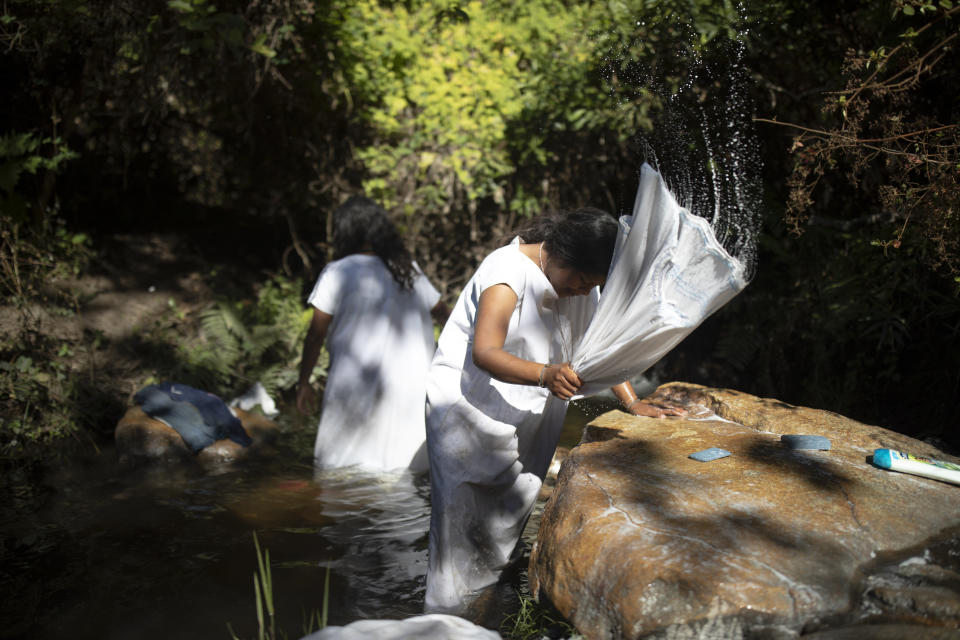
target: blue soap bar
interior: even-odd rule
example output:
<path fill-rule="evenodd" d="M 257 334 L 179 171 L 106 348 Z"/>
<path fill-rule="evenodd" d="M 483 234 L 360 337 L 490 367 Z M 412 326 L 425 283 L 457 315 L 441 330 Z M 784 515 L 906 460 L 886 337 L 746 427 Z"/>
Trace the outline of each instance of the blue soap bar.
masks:
<path fill-rule="evenodd" d="M 726 457 L 731 455 L 730 452 L 720 448 L 713 447 L 691 454 L 689 457 L 695 460 L 706 462 Z"/>
<path fill-rule="evenodd" d="M 829 439 L 823 436 L 811 435 L 781 435 L 781 442 L 789 448 L 796 450 L 830 450 L 831 446 Z"/>

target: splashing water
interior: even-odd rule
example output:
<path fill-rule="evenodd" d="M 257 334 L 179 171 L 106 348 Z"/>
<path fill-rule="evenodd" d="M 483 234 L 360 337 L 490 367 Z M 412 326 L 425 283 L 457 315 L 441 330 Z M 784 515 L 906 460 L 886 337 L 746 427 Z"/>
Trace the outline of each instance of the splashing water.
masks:
<path fill-rule="evenodd" d="M 717 239 L 727 252 L 743 264 L 747 280 L 751 280 L 756 270 L 757 239 L 760 223 L 762 165 L 759 152 L 759 143 L 752 123 L 753 103 L 749 96 L 752 81 L 743 63 L 744 43 L 740 40 L 718 38 L 711 43 L 710 49 L 700 53 L 692 46 L 669 61 L 658 60 L 655 68 L 631 65 L 628 70 L 630 84 L 657 97 L 660 104 L 650 132 L 637 132 L 636 139 L 642 158 L 661 174 L 679 204 L 709 222 Z M 691 25 L 681 25 L 691 42 L 697 37 Z M 625 98 L 621 103 L 621 108 L 631 108 Z"/>

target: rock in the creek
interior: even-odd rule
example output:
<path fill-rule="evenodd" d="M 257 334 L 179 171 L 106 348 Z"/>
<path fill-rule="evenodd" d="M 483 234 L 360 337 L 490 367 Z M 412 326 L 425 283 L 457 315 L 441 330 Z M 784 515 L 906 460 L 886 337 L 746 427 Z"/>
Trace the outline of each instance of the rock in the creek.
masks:
<path fill-rule="evenodd" d="M 217 440 L 194 455 L 175 429 L 149 416 L 137 405 L 129 409 L 115 428 L 115 439 L 121 462 L 125 464 L 162 463 L 186 463 L 195 462 L 208 469 L 220 468 L 261 449 L 276 438 L 279 425 L 260 414 L 233 409 L 253 443 L 246 448 L 230 439 Z"/>
<path fill-rule="evenodd" d="M 428 614 L 401 620 L 366 620 L 355 622 L 345 626 L 332 626 L 306 636 L 301 640 L 367 640 L 371 638 L 382 640 L 500 640 L 501 636 L 495 632 L 476 625 L 462 618 L 443 614 Z"/>
<path fill-rule="evenodd" d="M 694 637 L 751 638 L 791 638 L 803 633 L 835 631 L 823 638 L 844 638 L 841 627 L 852 620 L 863 625 L 877 621 L 932 629 L 935 635 L 911 634 L 912 639 L 941 637 L 944 630 L 960 635 L 960 575 L 941 567 L 905 569 L 896 563 L 892 574 L 919 570 L 927 579 L 885 580 L 882 571 L 865 579 L 883 560 L 946 537 L 955 551 L 960 537 L 960 486 L 876 468 L 867 461 L 875 448 L 892 448 L 946 460 L 953 458 L 918 440 L 829 413 L 735 392 L 675 383 L 661 387 L 654 397 L 716 412 L 714 418 L 654 420 L 614 411 L 594 419 L 561 468 L 555 492 L 546 505 L 528 569 L 532 593 L 548 599 L 587 638 L 638 638 L 685 629 Z M 779 441 L 784 433 L 827 436 L 831 450 L 791 450 Z M 710 447 L 721 447 L 732 455 L 701 463 L 687 456 Z"/>

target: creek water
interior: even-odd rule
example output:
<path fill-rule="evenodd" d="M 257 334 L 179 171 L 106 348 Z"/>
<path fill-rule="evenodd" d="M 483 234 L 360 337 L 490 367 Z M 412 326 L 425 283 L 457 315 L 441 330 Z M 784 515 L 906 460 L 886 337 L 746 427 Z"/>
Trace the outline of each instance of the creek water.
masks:
<path fill-rule="evenodd" d="M 1 638 L 194 639 L 231 638 L 228 624 L 240 639 L 257 637 L 253 578 L 257 563 L 253 535 L 269 553 L 279 629 L 292 639 L 304 634 L 310 614 L 322 608 L 326 571 L 330 567 L 329 624 L 344 624 L 364 618 L 404 618 L 422 613 L 429 513 L 429 483 L 425 477 L 369 475 L 341 471 L 315 472 L 311 465 L 313 427 L 304 424 L 295 429 L 281 421 L 286 433 L 273 456 L 216 474 L 168 468 L 132 471 L 118 466 L 115 451 L 103 450 L 94 458 L 78 460 L 47 474 L 39 491 L 19 496 L 0 526 L 3 543 Z M 574 446 L 589 419 L 608 407 L 592 399 L 570 405 L 561 445 Z M 535 537 L 536 518 L 532 518 L 525 537 Z"/>

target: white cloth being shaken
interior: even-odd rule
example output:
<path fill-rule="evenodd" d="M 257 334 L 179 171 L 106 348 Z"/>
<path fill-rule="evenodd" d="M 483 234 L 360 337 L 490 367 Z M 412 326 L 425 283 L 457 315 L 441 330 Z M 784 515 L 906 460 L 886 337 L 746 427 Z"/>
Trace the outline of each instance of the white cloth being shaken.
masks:
<path fill-rule="evenodd" d="M 706 319 L 740 292 L 747 284 L 744 265 L 725 251 L 714 235 L 709 223 L 678 204 L 658 172 L 644 163 L 632 216 L 621 217 L 615 253 L 599 305 L 586 333 L 574 348 L 571 365 L 584 382 L 580 395 L 593 395 L 621 382 L 637 377 L 663 357 Z"/>
<path fill-rule="evenodd" d="M 419 269 L 412 290 L 405 290 L 397 284 L 383 262 L 375 255 L 354 254 L 328 264 L 321 273 L 307 302 L 333 317 L 326 339 L 330 362 L 315 447 L 315 464 L 321 468 L 355 466 L 372 472 L 407 468 L 420 472 L 426 469 L 424 413 L 426 376 L 435 347 L 430 311 L 441 296 Z"/>

